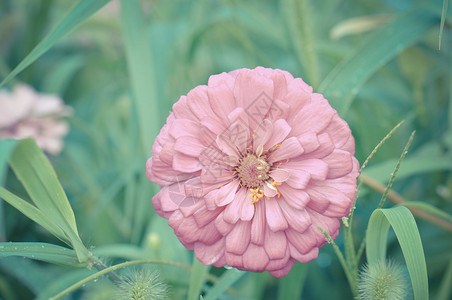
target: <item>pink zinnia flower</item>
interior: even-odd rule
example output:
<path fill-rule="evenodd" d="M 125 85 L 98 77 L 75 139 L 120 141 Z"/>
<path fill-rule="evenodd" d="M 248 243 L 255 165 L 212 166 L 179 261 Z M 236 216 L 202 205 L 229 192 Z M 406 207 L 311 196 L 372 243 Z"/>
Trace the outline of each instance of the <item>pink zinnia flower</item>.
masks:
<path fill-rule="evenodd" d="M 34 89 L 29 86 L 22 84 L 18 84 L 12 92 L 4 90 L 0 90 L 0 139 L 14 139 L 33 138 L 41 149 L 51 154 L 59 154 L 64 147 L 63 138 L 69 131 L 69 124 L 61 118 L 69 115 L 72 111 L 71 107 L 64 105 L 63 101 L 58 97 L 54 95 L 42 94 L 37 93 Z"/>
<path fill-rule="evenodd" d="M 161 190 L 151 201 L 158 214 L 167 219 L 181 242 L 189 249 L 193 249 L 197 258 L 204 264 L 219 266 L 228 265 L 240 269 L 260 272 L 266 270 L 276 277 L 286 276 L 296 260 L 305 263 L 317 258 L 320 247 L 327 241 L 317 226 L 323 227 L 334 239 L 338 234 L 341 217 L 347 216 L 354 200 L 359 164 L 354 156 L 355 144 L 348 125 L 320 94 L 313 93 L 310 86 L 285 71 L 259 67 L 253 70 L 243 69 L 211 76 L 207 86 L 198 86 L 177 101 L 152 147 L 153 156 L 146 163 L 147 178 L 161 186 Z"/>

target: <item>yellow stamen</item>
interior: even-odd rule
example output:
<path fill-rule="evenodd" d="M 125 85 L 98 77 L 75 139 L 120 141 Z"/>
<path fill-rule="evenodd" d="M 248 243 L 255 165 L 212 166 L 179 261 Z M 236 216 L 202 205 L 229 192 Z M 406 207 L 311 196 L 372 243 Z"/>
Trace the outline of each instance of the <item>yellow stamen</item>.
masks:
<path fill-rule="evenodd" d="M 253 204 L 257 203 L 260 199 L 262 199 L 264 195 L 264 191 L 263 190 L 258 188 L 254 189 L 251 188 L 249 189 L 251 193 L 247 196 L 249 197 L 253 197 L 253 199 L 251 203 Z"/>

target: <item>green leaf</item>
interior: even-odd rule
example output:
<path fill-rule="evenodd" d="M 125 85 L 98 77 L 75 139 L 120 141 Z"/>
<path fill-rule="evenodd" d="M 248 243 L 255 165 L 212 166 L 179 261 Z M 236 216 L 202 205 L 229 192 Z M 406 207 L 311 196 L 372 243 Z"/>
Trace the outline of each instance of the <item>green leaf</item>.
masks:
<path fill-rule="evenodd" d="M 209 289 L 204 298 L 206 300 L 214 300 L 219 298 L 222 294 L 225 291 L 230 287 L 238 280 L 246 274 L 247 274 L 247 272 L 241 271 L 238 270 L 234 268 L 235 269 L 230 269 L 224 272 L 219 279 L 219 281 L 210 289 Z"/>
<path fill-rule="evenodd" d="M 376 71 L 399 53 L 409 46 L 413 44 L 433 25 L 438 22 L 438 17 L 436 13 L 432 11 L 431 3 L 428 2 L 419 6 L 408 14 L 399 17 L 376 31 L 337 65 L 330 73 L 321 84 L 319 89 L 330 102 L 332 106 L 338 110 L 340 114 L 346 113 L 359 89 Z"/>
<path fill-rule="evenodd" d="M 203 265 L 195 256 L 193 259 L 193 261 L 189 288 L 187 300 L 195 300 L 199 299 L 200 292 L 204 281 L 204 276 L 205 274 L 208 270 L 208 266 Z"/>
<path fill-rule="evenodd" d="M 80 262 L 86 261 L 89 257 L 90 253 L 83 244 L 79 237 L 74 214 L 64 191 L 57 178 L 55 171 L 46 157 L 37 145 L 35 141 L 30 139 L 20 141 L 10 159 L 10 164 L 17 177 L 22 183 L 37 208 L 63 230 L 65 234 L 69 239 L 73 247 L 76 252 Z"/>
<path fill-rule="evenodd" d="M 448 6 L 448 0 L 443 0 L 443 6 L 442 10 L 440 27 L 438 41 L 439 39 L 438 50 L 440 50 L 441 49 L 442 37 L 444 29 L 444 26 L 446 18 Z"/>
<path fill-rule="evenodd" d="M 67 35 L 88 18 L 110 1 L 111 0 L 82 0 L 77 3 L 74 6 L 68 14 L 63 18 L 61 22 L 50 31 L 42 41 L 38 44 L 0 84 L 2 86 L 36 60 L 58 42 L 59 40 Z"/>
<path fill-rule="evenodd" d="M 9 157 L 15 146 L 17 141 L 15 140 L 0 140 L 0 187 L 3 183 L 3 179 L 5 175 L 6 171 L 6 168 Z"/>
<path fill-rule="evenodd" d="M 409 208 L 410 207 L 414 207 L 419 208 L 429 213 L 445 220 L 451 223 L 452 223 L 452 215 L 448 214 L 442 210 L 437 208 L 429 203 L 413 201 L 409 201 L 402 204 L 400 205 L 402 205 Z"/>
<path fill-rule="evenodd" d="M 159 112 L 159 103 L 156 89 L 154 67 L 152 59 L 152 51 L 146 22 L 144 18 L 140 4 L 138 0 L 121 0 L 121 17 L 123 29 L 124 41 L 126 55 L 131 84 L 133 91 L 141 137 L 143 144 L 145 153 L 150 154 L 151 147 L 154 139 L 157 135 L 160 128 L 161 120 L 161 116 Z"/>
<path fill-rule="evenodd" d="M 64 232 L 55 222 L 34 206 L 26 201 L 4 189 L 5 188 L 0 187 L 0 197 L 21 212 L 26 216 L 43 227 L 47 230 L 53 235 L 69 245 L 70 245 L 70 241 L 67 237 Z"/>
<path fill-rule="evenodd" d="M 279 284 L 278 291 L 278 300 L 296 300 L 301 299 L 304 283 L 307 276 L 309 265 L 296 262 L 288 275 L 281 279 Z"/>
<path fill-rule="evenodd" d="M 86 265 L 79 262 L 76 255 L 74 251 L 63 247 L 51 244 L 45 243 L 39 243 L 5 242 L 0 244 L 0 258 L 4 257 L 13 256 L 19 256 L 51 263 L 58 264 L 66 265 L 74 267 L 85 267 Z"/>
<path fill-rule="evenodd" d="M 376 209 L 371 216 L 368 226 L 366 238 L 366 254 L 369 265 L 375 264 L 386 259 L 387 238 L 389 227 L 392 227 L 402 250 L 410 276 L 415 300 L 428 299 L 428 282 L 425 258 L 422 244 L 417 226 L 413 216 L 406 207 L 400 206 L 387 209 Z"/>

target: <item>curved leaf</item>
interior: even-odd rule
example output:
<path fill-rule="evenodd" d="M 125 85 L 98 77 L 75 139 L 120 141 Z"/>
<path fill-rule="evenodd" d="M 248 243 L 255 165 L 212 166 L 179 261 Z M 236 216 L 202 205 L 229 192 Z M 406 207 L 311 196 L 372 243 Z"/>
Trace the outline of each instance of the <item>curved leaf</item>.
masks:
<path fill-rule="evenodd" d="M 415 300 L 428 299 L 428 282 L 426 265 L 424 253 L 418 229 L 414 217 L 406 207 L 400 206 L 387 209 L 376 209 L 371 216 L 368 226 L 366 238 L 366 254 L 369 265 L 375 264 L 386 259 L 387 238 L 389 226 L 392 227 L 402 250 L 410 276 Z"/>

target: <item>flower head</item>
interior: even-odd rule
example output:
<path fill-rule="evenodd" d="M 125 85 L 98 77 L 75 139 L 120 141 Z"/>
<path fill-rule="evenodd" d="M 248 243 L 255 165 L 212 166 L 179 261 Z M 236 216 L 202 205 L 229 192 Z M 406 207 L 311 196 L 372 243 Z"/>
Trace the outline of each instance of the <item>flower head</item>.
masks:
<path fill-rule="evenodd" d="M 0 139 L 12 139 L 34 138 L 39 146 L 45 151 L 52 154 L 57 154 L 63 149 L 63 137 L 69 132 L 69 127 L 66 121 L 61 120 L 62 117 L 69 115 L 72 111 L 70 107 L 64 105 L 63 101 L 59 98 L 53 95 L 39 94 L 29 86 L 21 84 L 16 86 L 12 92 L 4 90 L 0 90 Z"/>
<path fill-rule="evenodd" d="M 354 156 L 355 144 L 348 125 L 320 94 L 313 93 L 310 86 L 285 71 L 259 67 L 253 70 L 243 69 L 211 76 L 207 86 L 198 86 L 177 101 L 152 147 L 153 156 L 146 163 L 146 173 L 149 179 L 161 186 L 161 191 L 153 197 L 152 202 L 157 213 L 168 220 L 179 239 L 189 249 L 193 249 L 197 258 L 203 263 L 218 266 L 228 265 L 242 270 L 261 271 L 268 270 L 273 276 L 282 277 L 289 272 L 295 261 L 308 262 L 317 257 L 319 249 L 327 241 L 318 226 L 326 230 L 335 239 L 340 226 L 339 218 L 347 216 L 354 200 L 359 164 Z"/>

